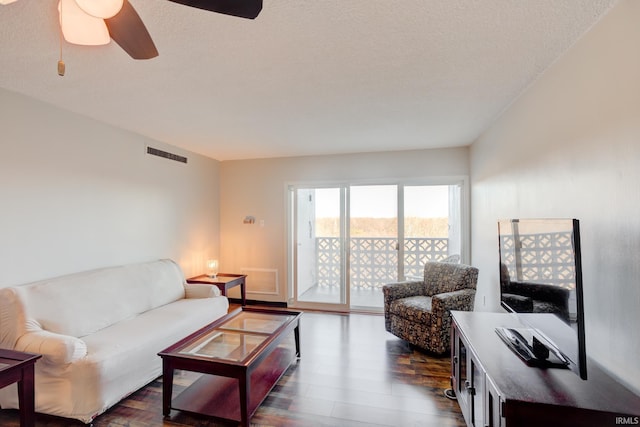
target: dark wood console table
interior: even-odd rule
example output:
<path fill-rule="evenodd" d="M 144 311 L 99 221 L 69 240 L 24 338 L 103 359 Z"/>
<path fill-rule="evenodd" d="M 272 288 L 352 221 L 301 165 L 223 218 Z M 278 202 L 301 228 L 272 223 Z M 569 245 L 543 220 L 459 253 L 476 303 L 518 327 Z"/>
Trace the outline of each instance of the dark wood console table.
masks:
<path fill-rule="evenodd" d="M 4 349 L 0 349 L 0 388 L 4 387 L 17 382 L 20 414 L 20 425 L 23 427 L 31 427 L 35 425 L 34 388 L 34 366 L 37 360 L 42 357 L 41 355 L 21 352 Z"/>
<path fill-rule="evenodd" d="M 452 386 L 468 426 L 509 427 L 560 426 L 593 427 L 614 426 L 624 424 L 638 424 L 640 419 L 640 398 L 609 375 L 594 361 L 589 359 L 587 363 L 588 380 L 582 380 L 578 375 L 567 369 L 542 369 L 528 366 L 505 345 L 495 332 L 495 327 L 523 327 L 513 315 L 498 313 L 467 312 L 453 311 L 452 316 Z"/>
<path fill-rule="evenodd" d="M 246 306 L 246 275 L 236 274 L 220 273 L 215 277 L 211 277 L 207 275 L 201 275 L 187 279 L 187 283 L 194 283 L 207 284 L 218 287 L 223 295 L 227 296 L 227 290 L 239 285 L 241 288 L 241 294 L 242 306 Z"/>

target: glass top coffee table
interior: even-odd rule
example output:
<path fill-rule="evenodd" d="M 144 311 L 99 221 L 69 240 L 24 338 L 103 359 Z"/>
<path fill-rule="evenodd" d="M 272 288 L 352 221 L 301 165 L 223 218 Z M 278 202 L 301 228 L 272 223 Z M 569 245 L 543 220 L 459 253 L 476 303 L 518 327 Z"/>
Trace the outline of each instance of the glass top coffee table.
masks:
<path fill-rule="evenodd" d="M 258 309 L 244 307 L 234 311 L 201 329 L 159 353 L 163 361 L 163 414 L 168 417 L 172 409 L 202 414 L 226 420 L 236 421 L 247 427 L 252 415 L 295 358 L 300 356 L 299 333 L 299 320 L 302 313 L 291 311 Z M 173 376 L 176 369 L 207 374 L 203 376 L 173 399 Z"/>

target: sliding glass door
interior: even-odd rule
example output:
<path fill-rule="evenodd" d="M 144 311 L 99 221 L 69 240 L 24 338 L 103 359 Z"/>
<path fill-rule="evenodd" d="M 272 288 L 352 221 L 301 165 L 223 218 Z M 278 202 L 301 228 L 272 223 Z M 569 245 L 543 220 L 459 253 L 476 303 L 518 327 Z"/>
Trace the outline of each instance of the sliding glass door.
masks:
<path fill-rule="evenodd" d="M 345 213 L 346 187 L 342 187 L 290 188 L 290 198 L 292 202 L 294 223 L 289 225 L 294 238 L 291 243 L 293 260 L 292 271 L 295 282 L 293 300 L 295 306 L 312 308 L 321 305 L 328 309 L 344 311 L 348 310 L 346 249 L 346 217 Z"/>
<path fill-rule="evenodd" d="M 290 217 L 289 230 L 289 280 L 290 295 L 289 304 L 296 307 L 346 311 L 350 310 L 383 311 L 382 285 L 395 281 L 421 278 L 425 261 L 449 258 L 455 261 L 465 258 L 463 247 L 463 183 L 437 185 L 392 183 L 371 185 L 289 186 Z"/>
<path fill-rule="evenodd" d="M 462 185 L 408 185 L 403 187 L 402 208 L 402 221 L 401 244 L 399 248 L 402 252 L 400 257 L 403 261 L 400 265 L 401 269 L 399 276 L 411 280 L 423 277 L 424 265 L 426 261 L 437 261 L 445 259 L 460 261 L 463 256 L 462 244 L 463 240 L 462 232 L 463 228 L 461 195 Z"/>
<path fill-rule="evenodd" d="M 381 290 L 384 284 L 398 281 L 398 185 L 357 185 L 350 187 L 350 193 L 349 203 L 350 209 L 349 232 L 350 240 L 349 244 L 350 264 L 349 274 L 350 284 L 350 306 L 355 309 L 382 309 L 383 305 Z"/>

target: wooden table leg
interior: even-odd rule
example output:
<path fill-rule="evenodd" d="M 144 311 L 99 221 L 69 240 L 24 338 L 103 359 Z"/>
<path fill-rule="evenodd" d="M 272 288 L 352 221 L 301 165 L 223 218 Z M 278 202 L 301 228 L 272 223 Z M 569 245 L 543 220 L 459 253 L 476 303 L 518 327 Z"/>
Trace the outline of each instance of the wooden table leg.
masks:
<path fill-rule="evenodd" d="M 169 416 L 171 411 L 172 389 L 173 384 L 174 370 L 169 361 L 165 358 L 163 358 L 163 416 Z"/>
<path fill-rule="evenodd" d="M 34 364 L 23 367 L 21 371 L 22 379 L 18 381 L 18 396 L 19 400 L 20 422 L 20 427 L 33 427 L 35 423 L 34 371 Z"/>
<path fill-rule="evenodd" d="M 241 412 L 241 426 L 245 427 L 249 427 L 250 414 L 249 413 L 250 386 L 249 381 L 249 377 L 245 371 L 238 380 L 239 382 L 240 412 Z"/>
<path fill-rule="evenodd" d="M 242 306 L 246 306 L 246 280 L 247 279 L 243 278 L 240 285 L 241 289 Z"/>
<path fill-rule="evenodd" d="M 295 346 L 296 350 L 296 357 L 300 358 L 301 357 L 300 346 L 300 341 L 299 322 L 298 324 L 294 329 Z"/>

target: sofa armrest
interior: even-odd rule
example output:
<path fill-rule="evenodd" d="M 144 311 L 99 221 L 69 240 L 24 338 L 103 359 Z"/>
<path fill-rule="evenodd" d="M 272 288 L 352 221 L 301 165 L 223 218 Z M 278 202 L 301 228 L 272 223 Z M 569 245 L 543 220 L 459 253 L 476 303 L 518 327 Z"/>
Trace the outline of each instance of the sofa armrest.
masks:
<path fill-rule="evenodd" d="M 216 297 L 221 295 L 219 288 L 213 285 L 206 284 L 192 283 L 184 283 L 185 293 L 185 298 L 209 298 Z"/>
<path fill-rule="evenodd" d="M 17 341 L 14 350 L 39 354 L 43 354 L 43 361 L 57 365 L 68 364 L 83 358 L 87 353 L 87 347 L 84 341 L 78 338 L 72 336 L 59 334 L 40 329 L 41 330 L 30 331 L 19 337 Z"/>
<path fill-rule="evenodd" d="M 26 332 L 25 326 L 26 322 L 26 318 L 24 300 L 21 296 L 18 289 L 10 287 L 0 288 L 0 348 L 13 349 L 18 338 Z"/>

